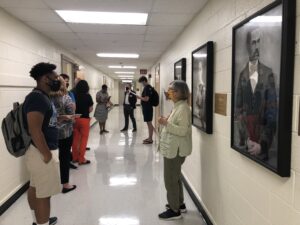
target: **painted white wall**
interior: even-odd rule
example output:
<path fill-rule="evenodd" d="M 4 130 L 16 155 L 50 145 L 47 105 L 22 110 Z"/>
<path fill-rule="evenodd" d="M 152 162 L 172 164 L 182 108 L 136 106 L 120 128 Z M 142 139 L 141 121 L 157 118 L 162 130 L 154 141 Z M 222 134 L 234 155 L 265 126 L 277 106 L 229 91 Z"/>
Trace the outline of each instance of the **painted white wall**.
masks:
<path fill-rule="evenodd" d="M 187 57 L 187 82 L 191 87 L 191 52 L 195 49 L 208 41 L 215 41 L 214 93 L 228 93 L 227 116 L 213 114 L 214 126 L 214 135 L 208 135 L 193 127 L 193 153 L 186 161 L 183 168 L 183 172 L 200 200 L 203 204 L 215 224 L 220 225 L 293 225 L 300 224 L 300 138 L 297 134 L 300 96 L 300 48 L 298 43 L 296 47 L 294 94 L 294 98 L 292 141 L 292 169 L 290 178 L 282 178 L 231 149 L 230 144 L 231 73 L 232 43 L 232 27 L 250 15 L 272 2 L 271 0 L 210 0 L 199 14 L 162 56 L 159 61 L 161 70 L 161 88 L 166 88 L 173 79 L 173 64 L 182 57 Z M 300 23 L 300 2 L 297 0 L 297 41 L 299 41 Z M 163 102 L 163 110 L 166 115 L 172 107 L 170 103 Z"/>
<path fill-rule="evenodd" d="M 104 74 L 87 64 L 83 61 L 69 53 L 42 35 L 0 9 L 0 25 L 1 29 L 0 36 L 0 120 L 12 109 L 12 102 L 22 102 L 27 94 L 35 84 L 34 80 L 30 78 L 29 73 L 32 66 L 41 61 L 50 62 L 57 65 L 57 72 L 61 73 L 61 54 L 66 55 L 85 68 L 83 71 L 86 79 L 90 85 L 92 95 L 94 99 L 96 94 L 102 84 Z M 0 135 L 0 187 L 0 205 L 4 202 L 22 186 L 28 179 L 24 163 L 23 158 L 17 159 L 9 155 L 6 149 L 2 135 Z M 112 83 L 112 89 L 114 89 L 114 81 L 109 77 L 105 78 Z"/>

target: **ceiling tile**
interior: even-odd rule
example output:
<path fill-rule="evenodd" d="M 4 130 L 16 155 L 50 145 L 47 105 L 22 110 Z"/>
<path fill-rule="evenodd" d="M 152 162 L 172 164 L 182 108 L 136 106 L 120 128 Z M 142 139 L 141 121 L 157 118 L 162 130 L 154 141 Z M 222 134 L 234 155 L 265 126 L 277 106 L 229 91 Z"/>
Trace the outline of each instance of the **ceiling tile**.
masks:
<path fill-rule="evenodd" d="M 0 6 L 4 8 L 25 8 L 42 9 L 46 9 L 49 7 L 41 0 L 25 0 L 27 1 L 21 0 L 0 0 Z"/>
<path fill-rule="evenodd" d="M 146 52 L 153 51 L 161 52 L 166 49 L 165 48 L 165 47 L 156 46 L 154 47 L 155 46 L 149 47 L 147 47 L 143 46 L 141 50 L 142 52 Z"/>
<path fill-rule="evenodd" d="M 79 46 L 82 46 L 83 45 L 81 40 L 77 40 L 63 39 L 56 39 L 55 42 L 63 46 L 63 47 L 75 49 Z"/>
<path fill-rule="evenodd" d="M 152 42 L 146 41 L 143 43 L 143 47 L 150 47 L 148 48 L 155 47 L 153 48 L 157 47 L 161 47 L 162 48 L 167 46 L 171 43 L 167 42 Z"/>
<path fill-rule="evenodd" d="M 88 1 L 84 0 L 45 0 L 45 1 L 52 9 L 69 10 L 78 10 L 101 11 L 124 12 L 149 12 L 151 9 L 153 2 L 153 0 L 101 0 L 90 0 Z"/>
<path fill-rule="evenodd" d="M 5 8 L 5 10 L 6 10 L 10 13 L 23 21 L 28 22 L 63 22 L 63 21 L 53 10 L 43 9 L 16 8 Z"/>
<path fill-rule="evenodd" d="M 83 41 L 84 44 L 88 47 L 95 50 L 96 51 L 95 54 L 99 52 L 115 52 L 134 53 L 139 53 L 140 50 L 142 46 L 142 41 L 138 43 L 136 42 L 129 42 L 121 41 L 117 43 L 112 43 L 108 41 L 102 42 L 104 41 L 98 42 L 100 41 L 95 41 L 91 40 L 93 41 Z"/>
<path fill-rule="evenodd" d="M 69 28 L 65 23 L 55 23 L 37 22 L 27 22 L 28 25 L 39 31 L 44 32 L 65 32 L 67 33 L 72 32 Z"/>
<path fill-rule="evenodd" d="M 78 40 L 78 38 L 74 33 L 70 32 L 50 32 L 46 31 L 48 32 L 44 32 L 42 33 L 49 37 L 53 39 L 65 39 L 74 40 Z"/>
<path fill-rule="evenodd" d="M 139 35 L 145 34 L 147 26 L 141 26 L 123 25 L 99 25 L 99 33 L 116 34 L 141 34 Z"/>
<path fill-rule="evenodd" d="M 144 39 L 144 35 L 124 34 L 105 34 L 81 33 L 77 33 L 77 34 L 81 39 L 88 40 L 108 40 L 112 42 L 123 41 L 128 41 L 126 40 L 133 41 L 143 41 Z"/>
<path fill-rule="evenodd" d="M 192 14 L 196 13 L 205 5 L 208 0 L 156 0 L 154 4 L 152 12 L 169 13 L 188 13 Z"/>
<path fill-rule="evenodd" d="M 192 14 L 177 14 L 155 13 L 151 13 L 148 25 L 153 26 L 183 26 L 187 25 L 189 21 L 193 18 L 194 15 Z"/>
<path fill-rule="evenodd" d="M 71 30 L 77 33 L 81 32 L 84 33 L 98 33 L 99 29 L 99 25 L 95 24 L 86 24 L 72 23 L 68 23 L 68 28 L 69 26 Z"/>
<path fill-rule="evenodd" d="M 153 42 L 163 42 L 170 41 L 168 42 L 172 41 L 175 37 L 174 36 L 165 34 L 166 35 L 152 34 L 147 34 L 145 38 L 146 41 Z"/>
<path fill-rule="evenodd" d="M 149 34 L 157 34 L 159 35 L 164 34 L 162 35 L 166 34 L 174 36 L 176 36 L 183 30 L 184 26 L 148 26 L 147 29 L 146 33 Z"/>

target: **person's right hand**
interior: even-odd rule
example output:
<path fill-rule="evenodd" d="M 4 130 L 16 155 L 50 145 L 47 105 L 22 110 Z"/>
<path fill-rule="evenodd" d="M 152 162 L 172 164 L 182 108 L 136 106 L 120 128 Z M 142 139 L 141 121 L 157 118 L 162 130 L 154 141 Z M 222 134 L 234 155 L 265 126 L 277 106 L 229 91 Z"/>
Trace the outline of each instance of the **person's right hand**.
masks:
<path fill-rule="evenodd" d="M 52 154 L 49 150 L 47 153 L 43 155 L 44 159 L 44 161 L 47 165 L 51 160 L 52 158 Z"/>

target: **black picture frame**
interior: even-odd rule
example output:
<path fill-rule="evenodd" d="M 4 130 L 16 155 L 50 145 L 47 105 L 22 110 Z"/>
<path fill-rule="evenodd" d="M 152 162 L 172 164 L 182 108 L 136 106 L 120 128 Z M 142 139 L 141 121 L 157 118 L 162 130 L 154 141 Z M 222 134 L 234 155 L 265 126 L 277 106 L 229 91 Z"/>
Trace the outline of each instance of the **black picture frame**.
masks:
<path fill-rule="evenodd" d="M 232 70 L 231 144 L 231 148 L 251 159 L 282 177 L 289 177 L 291 168 L 291 148 L 293 89 L 295 44 L 295 30 L 296 4 L 295 0 L 278 0 L 267 6 L 233 27 Z M 248 57 L 243 66 L 240 61 Z M 243 55 L 242 51 L 247 52 L 247 55 Z"/>
<path fill-rule="evenodd" d="M 214 73 L 213 69 L 214 65 L 214 42 L 210 41 L 193 51 L 191 56 L 192 58 L 192 114 L 192 124 L 199 129 L 204 132 L 208 134 L 213 134 L 213 79 Z"/>
<path fill-rule="evenodd" d="M 181 80 L 186 81 L 186 58 L 183 58 L 174 63 L 174 80 Z"/>

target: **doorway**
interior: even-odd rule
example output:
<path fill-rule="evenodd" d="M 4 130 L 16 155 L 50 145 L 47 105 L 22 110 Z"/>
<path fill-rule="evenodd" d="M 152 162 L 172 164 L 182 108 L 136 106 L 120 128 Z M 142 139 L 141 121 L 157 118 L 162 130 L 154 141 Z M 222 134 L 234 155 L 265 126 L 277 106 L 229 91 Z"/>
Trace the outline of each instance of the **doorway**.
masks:
<path fill-rule="evenodd" d="M 61 72 L 65 74 L 69 75 L 70 79 L 70 88 L 73 88 L 75 85 L 75 78 L 77 77 L 77 73 L 79 70 L 79 66 L 73 60 L 66 56 L 62 54 L 61 57 Z"/>

